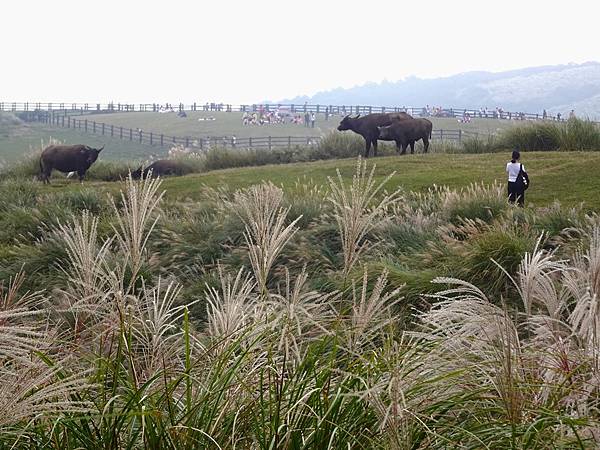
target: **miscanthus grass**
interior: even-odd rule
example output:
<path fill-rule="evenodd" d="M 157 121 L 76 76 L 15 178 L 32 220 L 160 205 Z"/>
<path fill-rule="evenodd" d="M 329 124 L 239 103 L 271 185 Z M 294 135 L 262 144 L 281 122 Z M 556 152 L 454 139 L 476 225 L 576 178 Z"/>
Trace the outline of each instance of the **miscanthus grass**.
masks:
<path fill-rule="evenodd" d="M 535 225 L 528 213 L 505 208 L 481 218 L 481 206 L 462 208 L 478 199 L 497 201 L 496 188 L 474 186 L 456 195 L 437 188 L 421 194 L 387 193 L 361 159 L 351 185 L 331 179 L 328 194 L 314 189 L 314 198 L 329 196 L 329 207 L 309 207 L 320 219 L 300 225 L 281 189 L 266 183 L 233 193 L 219 193 L 214 220 L 237 218 L 240 235 L 234 257 L 221 250 L 213 278 L 203 278 L 202 271 L 186 273 L 186 281 L 195 276 L 202 288 L 182 300 L 185 289 L 178 277 L 153 262 L 153 253 L 167 239 L 156 231 L 164 208 L 160 180 L 125 181 L 120 202 L 113 202 L 111 223 L 87 211 L 57 224 L 48 235 L 66 248 L 54 273 L 61 276 L 54 285 L 38 292 L 26 289 L 29 274 L 22 272 L 0 289 L 0 448 L 218 448 L 373 449 L 482 448 L 596 448 L 600 440 L 599 415 L 600 227 L 595 218 L 570 220 L 568 252 L 563 252 L 545 236 L 531 242 L 513 269 L 491 260 L 484 271 L 502 278 L 510 288 L 495 289 L 492 282 L 479 286 L 453 275 L 433 279 L 440 291 L 421 297 L 419 306 L 407 320 L 404 283 L 396 283 L 385 266 L 375 275 L 369 269 L 380 255 L 370 250 L 393 229 L 448 243 L 445 259 L 426 244 L 419 245 L 422 260 L 438 269 L 469 258 L 482 246 L 459 249 L 458 243 L 510 230 L 508 221 Z M 317 231 L 332 214 L 336 222 L 329 227 L 340 243 L 340 266 L 318 274 L 307 261 L 296 270 L 282 262 L 296 235 Z M 191 320 L 191 308 L 201 306 L 206 312 L 204 321 Z M 311 281 L 339 274 L 330 285 Z M 459 217 L 458 210 L 474 212 L 475 217 Z"/>
<path fill-rule="evenodd" d="M 330 191 L 329 198 L 334 210 L 333 215 L 337 223 L 341 239 L 343 254 L 343 275 L 347 276 L 359 259 L 361 255 L 374 245 L 367 237 L 368 233 L 372 230 L 385 215 L 386 209 L 399 199 L 399 191 L 384 195 L 382 199 L 377 197 L 382 191 L 385 185 L 393 176 L 395 172 L 389 175 L 379 183 L 374 180 L 375 166 L 368 171 L 366 161 L 358 158 L 355 172 L 351 185 L 347 188 L 339 171 L 337 173 L 337 179 L 329 178 Z"/>

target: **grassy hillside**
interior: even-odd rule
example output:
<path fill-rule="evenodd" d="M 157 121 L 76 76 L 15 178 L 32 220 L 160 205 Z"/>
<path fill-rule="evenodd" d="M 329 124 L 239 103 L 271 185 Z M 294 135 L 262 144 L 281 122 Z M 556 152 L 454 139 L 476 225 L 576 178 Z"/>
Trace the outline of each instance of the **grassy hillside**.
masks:
<path fill-rule="evenodd" d="M 314 129 L 294 124 L 278 124 L 258 126 L 242 126 L 242 113 L 232 112 L 189 112 L 187 118 L 178 118 L 175 113 L 162 114 L 149 112 L 141 113 L 130 113 L 96 114 L 89 116 L 89 120 L 130 128 L 140 128 L 144 130 L 168 135 L 197 137 L 206 136 L 227 136 L 234 135 L 238 138 L 272 136 L 309 136 L 322 135 L 336 128 L 341 118 L 337 116 L 330 116 L 329 120 L 325 121 L 324 114 L 318 114 Z M 457 119 L 445 118 L 431 118 L 435 129 L 459 129 L 486 134 L 494 133 L 502 129 L 516 125 L 514 121 L 490 119 L 473 119 L 471 123 L 465 124 L 458 123 Z M 215 121 L 198 121 L 198 117 L 215 117 Z"/>
<path fill-rule="evenodd" d="M 110 137 L 88 134 L 71 129 L 53 127 L 38 123 L 27 123 L 19 121 L 0 120 L 0 165 L 13 162 L 28 155 L 53 139 L 69 144 L 84 143 L 91 146 L 98 147 L 105 144 L 103 157 L 109 160 L 141 160 L 146 159 L 153 155 L 166 155 L 166 150 L 159 147 L 152 147 Z"/>
<path fill-rule="evenodd" d="M 503 178 L 503 155 L 457 156 L 434 155 L 379 159 L 359 164 L 354 160 L 221 171 L 172 179 L 44 186 L 30 180 L 0 179 L 0 448 L 121 448 L 182 449 L 211 448 L 378 449 L 481 448 L 497 449 L 598 448 L 600 373 L 598 366 L 597 295 L 600 290 L 600 225 L 597 217 L 579 208 L 548 204 L 556 198 L 571 206 L 584 199 L 597 202 L 599 153 L 527 153 L 524 158 L 534 183 L 531 196 L 541 208 L 508 206 L 503 184 L 491 184 L 492 179 Z M 344 180 L 325 181 L 339 167 Z M 429 189 L 436 182 L 457 187 Z M 486 182 L 464 189 L 457 188 L 476 181 Z M 395 168 L 399 173 L 390 179 L 383 178 Z"/>
<path fill-rule="evenodd" d="M 377 165 L 377 181 L 396 171 L 388 185 L 390 189 L 401 187 L 407 190 L 424 191 L 436 184 L 456 188 L 465 187 L 472 183 L 492 183 L 497 180 L 504 184 L 505 178 L 504 169 L 508 156 L 503 153 L 470 155 L 449 155 L 439 154 L 395 156 L 368 160 Z M 557 200 L 567 206 L 574 206 L 583 202 L 587 209 L 600 211 L 600 179 L 596 176 L 600 171 L 600 152 L 571 152 L 567 153 L 531 152 L 523 155 L 523 162 L 531 177 L 532 187 L 527 193 L 527 202 L 540 206 L 547 206 Z M 198 198 L 203 186 L 234 189 L 246 187 L 267 180 L 282 186 L 288 191 L 293 191 L 298 180 L 311 180 L 319 184 L 325 184 L 328 177 L 335 177 L 338 167 L 343 177 L 349 179 L 354 171 L 355 159 L 345 159 L 280 165 L 221 170 L 181 177 L 165 178 L 163 185 L 167 192 L 167 197 L 175 199 Z M 79 190 L 80 186 L 75 182 L 57 180 L 48 190 L 52 191 L 60 189 Z M 117 183 L 86 182 L 84 186 L 91 185 L 112 190 L 117 188 Z"/>
<path fill-rule="evenodd" d="M 283 124 L 259 126 L 242 126 L 240 113 L 213 112 L 211 113 L 199 112 L 189 114 L 189 118 L 178 118 L 175 114 L 141 113 L 118 113 L 87 116 L 89 120 L 135 129 L 139 128 L 159 134 L 182 136 L 211 136 L 234 135 L 238 137 L 295 136 L 324 135 L 337 127 L 340 117 L 333 116 L 326 122 L 323 115 L 319 115 L 315 129 L 305 127 L 301 125 Z M 0 115 L 6 119 L 0 121 L 0 164 L 12 163 L 36 150 L 53 139 L 69 144 L 82 143 L 93 146 L 105 145 L 103 158 L 110 161 L 121 161 L 142 160 L 166 155 L 168 149 L 157 146 L 152 147 L 116 138 L 83 133 L 77 130 L 54 127 L 38 123 L 28 123 L 16 120 L 14 116 L 5 113 Z M 434 129 L 461 129 L 467 131 L 480 133 L 484 136 L 516 126 L 515 122 L 506 120 L 484 119 L 474 119 L 470 124 L 461 124 L 451 118 L 432 118 Z M 206 121 L 198 122 L 197 117 L 215 116 L 216 121 Z M 432 145 L 432 151 L 436 150 L 436 141 Z M 345 132 L 350 136 L 356 136 L 350 132 Z"/>

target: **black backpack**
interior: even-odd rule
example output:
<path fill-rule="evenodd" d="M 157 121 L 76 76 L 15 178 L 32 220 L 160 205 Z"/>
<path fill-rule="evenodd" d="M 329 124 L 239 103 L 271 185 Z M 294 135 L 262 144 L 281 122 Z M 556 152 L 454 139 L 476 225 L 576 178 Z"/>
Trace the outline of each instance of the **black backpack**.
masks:
<path fill-rule="evenodd" d="M 530 180 L 527 172 L 523 170 L 522 165 L 521 163 L 520 165 L 520 170 L 517 176 L 516 182 L 518 186 L 519 185 L 522 186 L 523 190 L 524 191 L 528 189 L 530 185 Z"/>

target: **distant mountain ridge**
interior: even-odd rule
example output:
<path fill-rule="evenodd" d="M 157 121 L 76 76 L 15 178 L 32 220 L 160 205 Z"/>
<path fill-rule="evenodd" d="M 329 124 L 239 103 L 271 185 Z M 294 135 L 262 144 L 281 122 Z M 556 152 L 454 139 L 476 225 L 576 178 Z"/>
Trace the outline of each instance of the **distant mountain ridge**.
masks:
<path fill-rule="evenodd" d="M 551 115 L 560 112 L 564 115 L 574 108 L 577 115 L 583 117 L 600 118 L 600 62 L 588 62 L 581 64 L 575 64 L 535 67 L 499 72 L 472 71 L 441 78 L 427 79 L 411 77 L 395 82 L 368 83 L 348 89 L 338 88 L 317 93 L 311 96 L 301 96 L 277 102 L 288 103 L 337 104 L 420 107 L 425 105 L 460 108 L 501 107 L 506 111 L 541 112 L 545 108 Z"/>

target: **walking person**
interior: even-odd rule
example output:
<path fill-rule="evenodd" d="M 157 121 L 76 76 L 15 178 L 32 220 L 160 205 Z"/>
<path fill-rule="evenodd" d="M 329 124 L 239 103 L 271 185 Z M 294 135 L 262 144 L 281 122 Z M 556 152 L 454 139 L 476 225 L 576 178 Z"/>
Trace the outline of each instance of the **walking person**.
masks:
<path fill-rule="evenodd" d="M 523 207 L 525 199 L 525 191 L 529 185 L 529 177 L 524 167 L 520 161 L 520 153 L 517 149 L 512 152 L 512 160 L 506 164 L 506 171 L 508 175 L 508 199 L 509 203 L 513 203 L 517 202 L 518 206 Z"/>
<path fill-rule="evenodd" d="M 310 119 L 311 124 L 311 128 L 313 128 L 315 127 L 315 123 L 316 117 L 314 112 L 311 112 Z"/>

